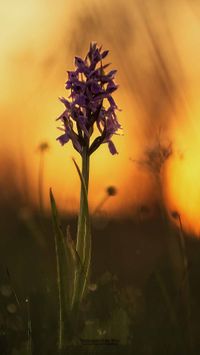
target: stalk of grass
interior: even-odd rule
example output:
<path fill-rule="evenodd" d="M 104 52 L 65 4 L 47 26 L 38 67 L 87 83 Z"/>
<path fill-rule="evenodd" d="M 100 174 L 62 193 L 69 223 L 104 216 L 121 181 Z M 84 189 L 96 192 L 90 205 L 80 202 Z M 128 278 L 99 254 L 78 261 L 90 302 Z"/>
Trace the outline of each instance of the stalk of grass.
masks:
<path fill-rule="evenodd" d="M 159 200 L 159 207 L 162 221 L 166 235 L 166 246 L 168 250 L 171 261 L 172 269 L 175 274 L 179 274 L 179 270 L 177 270 L 175 259 L 176 259 L 177 255 L 174 255 L 174 247 L 176 247 L 176 241 L 173 234 L 172 235 L 168 217 L 164 201 L 164 196 L 162 184 L 163 175 L 163 171 L 166 161 L 169 159 L 173 152 L 172 149 L 172 144 L 170 141 L 167 145 L 162 142 L 160 137 L 161 131 L 159 131 L 154 146 L 150 148 L 145 151 L 145 159 L 138 161 L 139 165 L 145 168 L 152 174 L 154 178 Z M 172 324 L 176 325 L 177 321 L 177 317 L 174 305 L 172 301 L 168 290 L 165 281 L 160 273 L 156 273 L 156 278 L 160 287 L 164 302 L 169 312 L 170 318 Z"/>
<path fill-rule="evenodd" d="M 155 276 L 161 291 L 162 296 L 165 303 L 167 309 L 168 309 L 170 317 L 171 323 L 176 326 L 177 324 L 177 318 L 175 310 L 173 304 L 169 295 L 169 293 L 166 287 L 165 281 L 164 281 L 162 276 L 160 272 L 158 271 L 156 271 Z"/>
<path fill-rule="evenodd" d="M 12 279 L 11 281 L 11 276 L 9 271 L 7 267 L 6 269 L 6 273 L 9 281 L 10 286 L 16 302 L 19 308 L 21 308 L 21 305 L 19 299 L 15 290 L 13 286 Z"/>
<path fill-rule="evenodd" d="M 73 264 L 69 262 L 71 262 L 71 256 L 69 250 L 66 246 L 65 238 L 60 225 L 56 204 L 53 194 L 50 188 L 50 196 L 52 215 L 53 224 L 54 230 L 54 236 L 56 259 L 57 282 L 58 290 L 58 301 L 59 311 L 58 334 L 58 350 L 61 351 L 64 347 L 65 339 L 64 335 L 65 329 L 65 323 L 68 317 L 70 309 L 71 302 L 70 301 L 71 281 Z"/>
<path fill-rule="evenodd" d="M 21 139 L 19 139 L 19 150 L 20 156 L 19 156 L 21 167 L 20 171 L 21 171 L 22 182 L 24 198 L 25 205 L 29 206 L 30 200 L 29 191 L 30 191 L 28 175 L 27 176 L 27 171 L 25 155 L 25 151 L 23 146 L 22 143 Z"/>
<path fill-rule="evenodd" d="M 26 299 L 27 313 L 27 355 L 32 355 L 32 326 L 30 312 L 30 303 L 28 298 Z"/>
<path fill-rule="evenodd" d="M 41 214 L 42 215 L 44 215 L 44 207 L 43 190 L 43 181 L 44 165 L 44 155 L 41 151 L 40 155 L 39 166 L 38 183 L 38 187 L 39 201 L 39 206 Z"/>
<path fill-rule="evenodd" d="M 39 156 L 39 163 L 38 182 L 38 191 L 39 205 L 41 216 L 44 216 L 44 161 L 45 153 L 49 148 L 49 146 L 47 142 L 43 142 L 38 145 Z"/>
<path fill-rule="evenodd" d="M 71 305 L 71 309 L 73 312 L 74 307 L 78 301 L 76 295 L 77 281 L 79 278 L 79 277 L 83 271 L 83 266 L 82 266 L 80 258 L 76 250 L 74 243 L 74 241 L 72 240 L 69 226 L 68 225 L 67 230 L 66 247 L 70 249 L 73 261 L 74 261 L 74 273 L 72 281 L 73 283 L 72 288 Z"/>
<path fill-rule="evenodd" d="M 182 223 L 180 215 L 176 211 L 177 215 L 176 218 L 178 219 L 179 225 L 179 232 L 178 234 L 179 240 L 177 240 L 177 237 L 174 232 L 169 221 L 168 217 L 164 208 L 162 208 L 162 218 L 165 225 L 165 228 L 168 232 L 168 247 L 169 255 L 173 273 L 176 281 L 176 286 L 178 293 L 180 297 L 178 303 L 181 297 L 182 305 L 182 310 L 185 316 L 184 325 L 185 332 L 184 337 L 188 355 L 193 353 L 193 344 L 191 324 L 191 317 L 190 296 L 189 275 L 188 268 L 188 264 L 183 228 Z M 168 304 L 172 320 L 175 320 L 174 324 L 176 325 L 178 319 L 177 315 L 175 311 L 175 304 L 173 304 L 168 296 L 168 293 L 164 292 L 163 295 L 167 305 Z M 166 288 L 163 282 L 160 283 L 163 292 Z M 179 327 L 181 325 L 179 319 Z"/>
<path fill-rule="evenodd" d="M 36 242 L 40 247 L 44 247 L 45 245 L 44 235 L 36 222 L 33 214 L 32 211 L 27 208 L 22 208 L 19 213 L 19 216 L 20 218 L 24 223 L 30 233 L 31 237 L 32 236 Z"/>
<path fill-rule="evenodd" d="M 106 190 L 106 194 L 105 195 L 96 207 L 93 212 L 94 215 L 101 211 L 102 208 L 109 198 L 116 195 L 117 193 L 117 189 L 113 186 L 108 186 Z"/>
<path fill-rule="evenodd" d="M 93 212 L 94 215 L 98 213 L 100 210 L 101 212 L 101 209 L 107 201 L 109 199 L 109 195 L 105 195 L 96 207 Z"/>
<path fill-rule="evenodd" d="M 27 355 L 32 355 L 33 351 L 32 350 L 32 327 L 30 311 L 30 302 L 28 298 L 27 297 L 25 301 L 26 307 L 26 315 L 24 320 L 24 316 L 22 316 L 23 321 L 25 325 L 25 328 L 27 325 L 27 343 L 26 347 Z M 6 268 L 6 272 L 10 287 L 15 300 L 20 311 L 22 311 L 22 306 L 16 291 L 15 290 L 15 289 L 12 282 L 10 273 L 8 269 L 9 268 Z"/>
<path fill-rule="evenodd" d="M 192 354 L 193 350 L 193 339 L 192 335 L 191 318 L 190 292 L 189 275 L 188 261 L 186 247 L 185 243 L 184 232 L 180 213 L 174 212 L 174 218 L 178 218 L 179 229 L 179 233 L 180 247 L 182 259 L 183 267 L 183 273 L 182 282 L 180 286 L 180 295 L 182 299 L 184 310 L 185 308 L 185 320 L 186 324 L 185 325 L 186 329 L 188 346 L 188 350 L 189 354 Z"/>

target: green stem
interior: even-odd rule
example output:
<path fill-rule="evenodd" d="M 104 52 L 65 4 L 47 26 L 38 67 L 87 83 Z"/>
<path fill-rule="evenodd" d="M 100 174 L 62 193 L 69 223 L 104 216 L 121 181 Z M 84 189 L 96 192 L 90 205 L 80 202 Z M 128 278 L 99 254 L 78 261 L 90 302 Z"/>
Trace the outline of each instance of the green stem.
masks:
<path fill-rule="evenodd" d="M 93 210 L 93 215 L 94 215 L 101 211 L 101 209 L 105 203 L 109 198 L 110 196 L 109 195 L 105 195 L 98 205 L 96 207 L 94 211 Z"/>
<path fill-rule="evenodd" d="M 83 184 L 81 184 L 80 203 L 80 207 L 78 221 L 78 227 L 77 236 L 76 249 L 82 262 L 84 262 L 85 251 L 82 247 L 82 230 L 85 218 L 84 207 L 85 201 Z M 84 147 L 83 149 L 82 158 L 82 175 L 85 182 L 85 184 L 87 192 L 88 192 L 89 182 L 89 160 L 90 160 L 88 152 L 88 147 Z"/>
<path fill-rule="evenodd" d="M 91 253 L 91 235 L 89 219 L 88 204 L 88 197 L 89 175 L 89 140 L 88 143 L 83 149 L 82 156 L 82 164 L 81 183 L 80 204 L 80 208 L 78 220 L 78 224 L 76 246 L 76 251 L 79 257 L 82 266 L 80 271 L 76 272 L 74 278 L 74 286 L 72 300 L 72 305 L 73 307 L 76 303 L 80 303 L 84 295 L 87 285 L 90 271 Z"/>

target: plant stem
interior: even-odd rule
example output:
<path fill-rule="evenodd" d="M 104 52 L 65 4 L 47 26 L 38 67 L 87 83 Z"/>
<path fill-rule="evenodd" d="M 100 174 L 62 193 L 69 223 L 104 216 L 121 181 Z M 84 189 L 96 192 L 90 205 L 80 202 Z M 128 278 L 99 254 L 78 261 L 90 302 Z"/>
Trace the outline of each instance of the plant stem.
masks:
<path fill-rule="evenodd" d="M 28 320 L 27 329 L 28 336 L 27 349 L 28 355 L 31 355 L 32 353 L 32 328 L 30 312 L 30 307 L 29 300 L 27 297 L 26 301 L 27 307 L 27 316 Z"/>
<path fill-rule="evenodd" d="M 78 223 L 76 245 L 76 251 L 80 260 L 81 264 L 81 272 L 75 273 L 74 286 L 72 301 L 73 307 L 76 303 L 80 304 L 87 288 L 88 280 L 90 272 L 91 254 L 91 234 L 89 217 L 88 204 L 88 197 L 89 175 L 89 139 L 84 147 L 82 154 L 81 192 L 80 195 L 80 210 L 78 219 Z"/>
<path fill-rule="evenodd" d="M 185 241 L 182 222 L 180 214 L 178 214 L 179 226 L 179 233 L 180 241 L 181 251 L 183 262 L 183 282 L 181 286 L 181 293 L 183 300 L 183 307 L 185 307 L 186 324 L 188 336 L 188 348 L 189 354 L 191 354 L 193 350 L 193 342 L 191 324 L 191 314 L 190 295 L 189 274 L 188 265 L 188 261 L 186 249 Z"/>
<path fill-rule="evenodd" d="M 57 278 L 58 293 L 59 307 L 59 331 L 58 348 L 60 352 L 63 348 L 64 330 L 64 325 L 63 306 L 63 302 L 61 288 L 60 266 L 59 261 L 58 242 L 57 244 L 56 235 L 55 238 L 55 242 L 56 260 Z"/>
<path fill-rule="evenodd" d="M 105 203 L 109 198 L 110 196 L 106 194 L 100 202 L 96 207 L 94 211 L 93 210 L 93 215 L 94 215 L 101 211 L 101 209 Z"/>
<path fill-rule="evenodd" d="M 26 158 L 25 160 L 24 150 L 20 140 L 19 139 L 20 148 L 19 146 L 20 152 L 20 159 L 21 167 L 22 179 L 22 183 L 24 198 L 25 205 L 29 206 L 30 202 L 30 198 L 29 193 L 30 190 L 29 185 L 29 180 L 27 175 Z"/>
<path fill-rule="evenodd" d="M 40 154 L 39 168 L 38 183 L 38 187 L 39 201 L 39 205 L 41 216 L 44 216 L 44 203 L 43 190 L 44 172 L 44 152 L 41 151 Z"/>
<path fill-rule="evenodd" d="M 80 207 L 78 221 L 77 241 L 76 245 L 76 249 L 82 262 L 84 261 L 84 258 L 85 252 L 82 247 L 81 233 L 82 231 L 81 230 L 83 226 L 85 218 L 84 207 L 85 201 L 83 184 L 81 184 L 80 203 Z M 85 182 L 86 191 L 88 192 L 89 182 L 89 164 L 90 160 L 88 152 L 88 146 L 87 146 L 83 148 L 82 157 L 82 175 Z"/>

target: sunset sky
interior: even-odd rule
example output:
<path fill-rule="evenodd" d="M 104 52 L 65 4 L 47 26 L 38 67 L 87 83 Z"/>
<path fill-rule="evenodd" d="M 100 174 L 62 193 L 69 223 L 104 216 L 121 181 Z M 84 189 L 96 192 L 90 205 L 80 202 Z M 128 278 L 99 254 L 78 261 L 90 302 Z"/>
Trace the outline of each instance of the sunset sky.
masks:
<path fill-rule="evenodd" d="M 166 205 L 170 211 L 176 209 L 182 214 L 184 226 L 198 233 L 200 232 L 200 66 L 200 7 L 198 1 L 178 0 L 123 1 L 119 0 L 100 1 L 94 0 L 60 0 L 56 2 L 52 0 L 9 0 L 1 3 L 0 20 L 1 44 L 0 67 L 1 88 L 0 93 L 0 125 L 2 134 L 0 143 L 2 172 L 9 158 L 17 163 L 16 176 L 23 190 L 24 174 L 28 176 L 30 196 L 36 205 L 38 203 L 37 190 L 39 155 L 37 148 L 42 141 L 49 142 L 50 148 L 45 157 L 45 187 L 46 207 L 48 207 L 48 188 L 52 187 L 59 205 L 63 210 L 73 212 L 77 210 L 79 195 L 79 180 L 72 161 L 74 156 L 80 164 L 80 159 L 69 143 L 62 148 L 56 140 L 59 133 L 55 119 L 63 112 L 63 107 L 57 97 L 68 95 L 64 87 L 67 76 L 66 71 L 73 69 L 73 59 L 75 55 L 85 56 L 90 42 L 96 41 L 111 52 L 107 60 L 111 63 L 110 68 L 119 70 L 116 78 L 119 88 L 115 96 L 116 101 L 122 110 L 117 113 L 123 128 L 122 134 L 114 138 L 119 155 L 112 157 L 105 144 L 91 158 L 90 197 L 91 211 L 103 198 L 107 186 L 115 185 L 119 193 L 107 202 L 105 208 L 108 213 L 116 215 L 132 215 L 139 205 L 146 204 L 151 206 L 156 197 L 156 187 L 152 174 L 135 162 L 144 159 L 144 152 L 154 146 L 159 132 L 162 141 L 166 143 L 172 142 L 173 154 L 166 164 L 163 174 L 163 186 Z"/>

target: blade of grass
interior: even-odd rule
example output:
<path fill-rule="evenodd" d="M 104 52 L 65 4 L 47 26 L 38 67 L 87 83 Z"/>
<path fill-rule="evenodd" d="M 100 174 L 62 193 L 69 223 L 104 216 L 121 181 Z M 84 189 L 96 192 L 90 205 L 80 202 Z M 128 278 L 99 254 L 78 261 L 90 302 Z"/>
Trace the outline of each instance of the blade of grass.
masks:
<path fill-rule="evenodd" d="M 72 311 L 74 307 L 78 302 L 78 298 L 77 300 L 78 295 L 76 291 L 77 287 L 77 279 L 78 281 L 80 277 L 83 272 L 83 266 L 81 262 L 81 260 L 78 253 L 77 253 L 75 245 L 73 239 L 72 241 L 69 225 L 67 228 L 67 233 L 66 244 L 67 248 L 69 248 L 72 258 L 74 262 L 74 269 L 73 286 L 73 290 L 71 300 L 71 307 Z"/>
<path fill-rule="evenodd" d="M 26 299 L 27 311 L 27 339 L 28 337 L 27 346 L 27 353 L 28 355 L 32 355 L 32 327 L 30 311 L 30 303 L 28 298 Z"/>
<path fill-rule="evenodd" d="M 74 268 L 74 261 L 72 257 L 72 254 L 66 244 L 65 238 L 60 224 L 59 219 L 56 203 L 51 188 L 50 190 L 50 196 L 52 216 L 54 230 L 55 246 L 56 255 L 57 277 L 58 292 L 59 302 L 59 335 L 59 341 L 58 345 L 60 350 L 62 350 L 64 346 L 65 338 L 65 327 L 66 323 L 70 320 L 71 304 L 72 290 L 73 286 Z"/>

